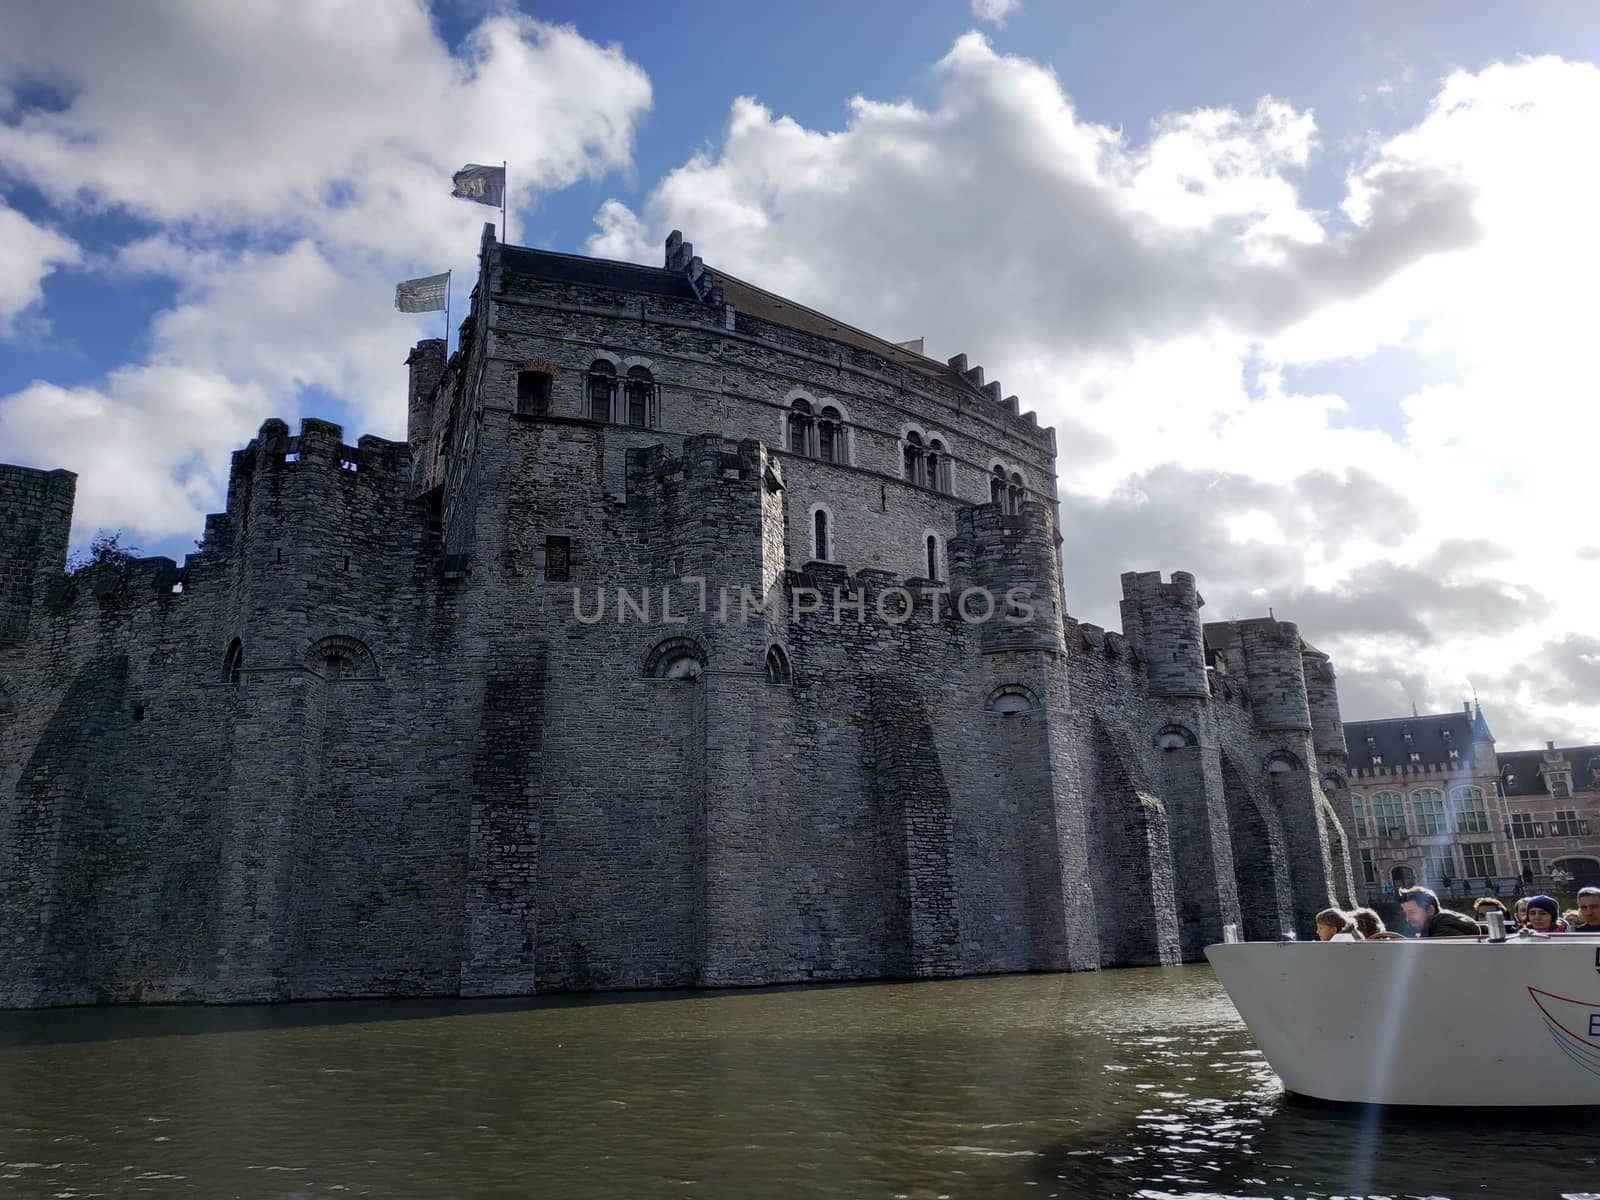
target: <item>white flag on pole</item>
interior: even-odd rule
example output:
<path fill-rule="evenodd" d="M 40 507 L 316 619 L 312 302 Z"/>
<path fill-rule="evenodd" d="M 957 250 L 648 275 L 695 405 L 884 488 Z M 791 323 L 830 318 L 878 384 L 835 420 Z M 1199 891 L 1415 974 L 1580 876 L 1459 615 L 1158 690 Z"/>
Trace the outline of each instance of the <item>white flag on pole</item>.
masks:
<path fill-rule="evenodd" d="M 445 310 L 446 306 L 446 294 L 449 272 L 408 280 L 397 285 L 395 299 L 396 308 L 400 311 L 410 313 Z"/>

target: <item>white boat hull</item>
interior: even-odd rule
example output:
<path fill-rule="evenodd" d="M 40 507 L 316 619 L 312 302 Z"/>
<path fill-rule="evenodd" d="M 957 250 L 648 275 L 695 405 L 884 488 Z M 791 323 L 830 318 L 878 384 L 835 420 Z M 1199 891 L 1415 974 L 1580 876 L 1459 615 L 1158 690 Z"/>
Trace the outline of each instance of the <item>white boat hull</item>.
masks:
<path fill-rule="evenodd" d="M 1491 943 L 1472 940 L 1369 941 L 1348 943 L 1232 943 L 1209 946 L 1207 957 L 1269 1064 L 1290 1092 L 1323 1100 L 1371 1104 L 1475 1107 L 1600 1105 L 1600 936 L 1567 936 Z"/>

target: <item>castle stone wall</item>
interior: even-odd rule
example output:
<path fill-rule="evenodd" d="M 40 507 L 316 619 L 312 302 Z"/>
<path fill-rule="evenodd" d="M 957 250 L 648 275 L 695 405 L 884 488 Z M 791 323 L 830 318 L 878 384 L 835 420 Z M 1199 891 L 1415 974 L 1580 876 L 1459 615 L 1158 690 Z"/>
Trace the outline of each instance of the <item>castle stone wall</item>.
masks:
<path fill-rule="evenodd" d="M 63 573 L 72 476 L 2 468 L 0 683 L 0 1005 L 536 992 L 1079 969 L 1194 959 L 1231 924 L 1273 938 L 1348 890 L 1348 852 L 1323 790 L 1338 718 L 1332 668 L 1284 622 L 1202 624 L 1193 576 L 1125 575 L 1124 636 L 1066 615 L 1055 515 L 1054 441 L 964 362 L 917 364 L 809 316 L 793 325 L 731 306 L 701 268 L 682 275 L 500 247 L 486 231 L 480 276 L 455 354 L 429 339 L 412 355 L 406 443 L 359 439 L 324 421 L 270 422 L 233 458 L 225 511 L 208 517 L 199 553 Z M 661 390 L 653 428 L 587 419 L 585 379 L 595 359 L 648 370 Z M 788 447 L 783 418 L 796 394 L 845 412 L 850 462 L 829 464 Z M 901 477 L 904 434 L 938 436 L 956 460 L 951 495 Z M 515 374 L 531 361 L 553 376 L 548 413 L 518 413 Z M 988 471 L 997 461 L 1027 477 L 1024 495 L 991 502 Z M 986 619 L 952 600 L 977 587 L 999 602 Z M 812 537 L 817 506 L 829 512 L 830 544 L 820 561 Z"/>

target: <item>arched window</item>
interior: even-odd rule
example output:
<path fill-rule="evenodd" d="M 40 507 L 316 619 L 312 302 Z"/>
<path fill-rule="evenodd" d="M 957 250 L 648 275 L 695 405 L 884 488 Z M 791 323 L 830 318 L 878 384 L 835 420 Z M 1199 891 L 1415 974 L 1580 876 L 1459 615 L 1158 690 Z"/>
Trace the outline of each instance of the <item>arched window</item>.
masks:
<path fill-rule="evenodd" d="M 1003 467 L 995 466 L 990 481 L 991 503 L 1003 503 L 1006 495 L 1007 485 L 1005 473 Z"/>
<path fill-rule="evenodd" d="M 1486 833 L 1490 830 L 1484 792 L 1481 788 L 1468 786 L 1451 789 L 1451 798 L 1456 817 L 1456 833 Z M 1449 832 L 1441 828 L 1438 832 Z"/>
<path fill-rule="evenodd" d="M 1006 684 L 996 688 L 989 694 L 986 704 L 986 711 L 1004 717 L 1012 717 L 1033 712 L 1038 708 L 1037 698 L 1031 690 L 1021 684 Z"/>
<path fill-rule="evenodd" d="M 939 547 L 937 535 L 928 534 L 925 541 L 926 557 L 926 578 L 936 581 L 940 580 L 939 565 Z"/>
<path fill-rule="evenodd" d="M 1379 837 L 1402 838 L 1407 836 L 1407 825 L 1402 795 L 1394 792 L 1379 792 L 1371 797 L 1373 834 Z"/>
<path fill-rule="evenodd" d="M 913 431 L 906 434 L 903 452 L 903 472 L 906 482 L 914 484 L 925 484 L 924 444 L 920 435 Z"/>
<path fill-rule="evenodd" d="M 1436 789 L 1420 789 L 1412 793 L 1411 802 L 1417 836 L 1429 836 L 1448 833 L 1448 826 L 1444 811 L 1443 795 Z"/>
<path fill-rule="evenodd" d="M 1198 744 L 1196 736 L 1189 729 L 1180 725 L 1170 724 L 1163 727 L 1158 733 L 1156 739 L 1157 748 L 1164 750 L 1192 747 Z"/>
<path fill-rule="evenodd" d="M 378 677 L 376 662 L 369 648 L 359 639 L 345 635 L 331 635 L 321 639 L 310 647 L 305 656 L 306 665 L 329 680 L 370 679 Z"/>
<path fill-rule="evenodd" d="M 832 463 L 842 463 L 846 461 L 842 416 L 836 407 L 830 405 L 824 407 L 819 415 L 818 431 L 819 459 Z"/>
<path fill-rule="evenodd" d="M 813 427 L 813 410 L 811 404 L 803 398 L 797 398 L 792 402 L 788 423 L 788 449 L 795 454 L 810 456 Z"/>
<path fill-rule="evenodd" d="M 646 678 L 679 680 L 696 679 L 703 673 L 706 663 L 705 652 L 698 642 L 689 637 L 676 637 L 666 639 L 655 646 L 646 658 L 644 672 Z"/>
<path fill-rule="evenodd" d="M 636 366 L 629 370 L 624 390 L 626 424 L 637 427 L 651 427 L 655 426 L 656 387 L 648 367 Z"/>
<path fill-rule="evenodd" d="M 818 507 L 813 514 L 813 559 L 820 561 L 831 561 L 831 532 L 829 514 L 826 509 Z"/>
<path fill-rule="evenodd" d="M 1415 874 L 1410 868 L 1402 864 L 1394 867 L 1391 872 L 1391 879 L 1396 888 L 1407 888 L 1413 886 L 1415 882 Z"/>
<path fill-rule="evenodd" d="M 613 364 L 605 360 L 596 360 L 590 367 L 588 378 L 589 416 L 594 420 L 608 422 L 612 420 L 616 388 L 616 370 Z"/>
<path fill-rule="evenodd" d="M 927 482 L 933 489 L 942 494 L 949 494 L 953 491 L 952 482 L 952 466 L 948 452 L 942 441 L 936 438 L 930 440 L 927 461 Z"/>
<path fill-rule="evenodd" d="M 787 655 L 781 646 L 775 644 L 767 651 L 765 663 L 768 683 L 787 685 L 792 683 L 792 670 Z"/>
<path fill-rule="evenodd" d="M 223 666 L 222 677 L 223 681 L 230 686 L 237 687 L 240 682 L 244 658 L 241 639 L 235 638 L 230 644 L 226 652 Z"/>
<path fill-rule="evenodd" d="M 1020 514 L 1026 494 L 1026 490 L 1020 473 L 1013 472 L 1010 477 L 1008 491 L 1008 511 L 1014 514 Z"/>

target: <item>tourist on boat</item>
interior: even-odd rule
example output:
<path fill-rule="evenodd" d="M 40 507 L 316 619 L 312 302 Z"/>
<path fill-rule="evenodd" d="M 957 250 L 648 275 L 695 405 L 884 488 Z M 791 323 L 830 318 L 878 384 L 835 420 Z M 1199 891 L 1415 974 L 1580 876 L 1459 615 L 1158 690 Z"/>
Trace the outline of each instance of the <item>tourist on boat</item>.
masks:
<path fill-rule="evenodd" d="M 1513 918 L 1518 929 L 1527 926 L 1528 897 L 1520 897 L 1513 906 Z"/>
<path fill-rule="evenodd" d="M 1477 922 L 1467 915 L 1440 907 L 1437 893 L 1425 887 L 1400 888 L 1397 894 L 1409 925 L 1422 937 L 1478 936 L 1481 932 Z"/>
<path fill-rule="evenodd" d="M 1600 933 L 1600 887 L 1586 886 L 1578 890 L 1577 899 L 1578 920 L 1570 924 L 1569 932 L 1580 933 Z"/>
<path fill-rule="evenodd" d="M 1509 916 L 1503 903 L 1499 899 L 1491 897 L 1481 897 L 1475 901 L 1473 906 L 1475 914 L 1480 923 L 1487 923 L 1489 911 L 1498 911 L 1504 915 Z"/>
<path fill-rule="evenodd" d="M 1561 911 L 1556 900 L 1550 896 L 1541 894 L 1530 898 L 1528 902 L 1528 928 L 1536 932 L 1566 932 L 1566 926 L 1561 917 Z"/>
<path fill-rule="evenodd" d="M 1372 908 L 1365 907 L 1352 910 L 1351 917 L 1364 940 L 1404 940 L 1403 935 L 1388 931 L 1380 915 Z"/>
<path fill-rule="evenodd" d="M 1349 915 L 1336 908 L 1328 908 L 1319 912 L 1315 919 L 1317 937 L 1321 941 L 1357 941 L 1364 940 L 1355 923 Z"/>

